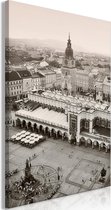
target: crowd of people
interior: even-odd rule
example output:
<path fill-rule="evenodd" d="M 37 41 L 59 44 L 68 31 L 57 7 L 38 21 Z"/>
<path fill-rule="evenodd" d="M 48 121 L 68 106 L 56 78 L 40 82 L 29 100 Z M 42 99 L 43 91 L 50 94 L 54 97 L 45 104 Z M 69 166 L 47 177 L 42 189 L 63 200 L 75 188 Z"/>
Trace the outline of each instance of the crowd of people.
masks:
<path fill-rule="evenodd" d="M 5 187 L 7 197 L 9 197 L 17 201 L 18 200 L 24 200 L 24 204 L 33 203 L 36 198 L 40 199 L 41 201 L 41 196 L 44 196 L 45 201 L 46 200 L 52 198 L 53 196 L 57 191 L 60 187 L 60 177 L 59 173 L 60 169 L 58 166 L 57 172 L 58 170 L 57 176 L 55 179 L 55 184 L 51 182 L 51 180 L 49 176 L 50 174 L 48 171 L 47 174 L 41 174 L 41 172 L 37 172 L 37 176 L 33 176 L 33 175 L 31 172 L 31 168 L 32 168 L 31 164 L 31 160 L 32 160 L 38 156 L 35 154 L 32 155 L 32 156 L 27 159 L 29 169 L 29 173 L 27 172 L 27 168 L 25 168 L 24 175 L 19 178 L 18 181 L 8 183 L 7 185 L 6 183 L 6 189 Z M 11 176 L 19 172 L 18 169 L 16 169 L 11 172 L 10 171 Z M 43 172 L 43 167 L 45 167 L 41 165 L 40 171 L 42 170 Z M 39 177 L 43 176 L 42 177 L 44 181 L 43 182 L 41 178 Z M 7 176 L 9 176 L 9 172 L 7 172 Z"/>

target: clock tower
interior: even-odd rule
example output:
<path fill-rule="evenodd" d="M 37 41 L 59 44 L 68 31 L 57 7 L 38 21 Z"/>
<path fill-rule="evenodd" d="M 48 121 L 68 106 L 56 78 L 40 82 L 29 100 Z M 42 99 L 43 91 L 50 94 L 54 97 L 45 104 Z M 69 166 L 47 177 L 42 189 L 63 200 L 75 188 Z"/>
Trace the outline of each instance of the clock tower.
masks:
<path fill-rule="evenodd" d="M 74 97 L 76 93 L 76 76 L 75 61 L 73 54 L 73 50 L 71 44 L 70 33 L 68 38 L 67 45 L 65 52 L 65 54 L 63 60 L 62 67 L 61 71 L 62 69 L 63 79 L 62 88 L 66 90 L 67 87 L 67 90 L 68 94 L 72 94 Z"/>

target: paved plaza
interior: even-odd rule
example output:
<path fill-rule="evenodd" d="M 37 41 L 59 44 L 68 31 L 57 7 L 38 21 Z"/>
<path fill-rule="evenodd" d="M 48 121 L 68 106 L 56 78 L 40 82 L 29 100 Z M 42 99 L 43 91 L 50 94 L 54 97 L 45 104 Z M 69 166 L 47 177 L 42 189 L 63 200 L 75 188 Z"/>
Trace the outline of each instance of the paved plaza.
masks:
<path fill-rule="evenodd" d="M 47 139 L 47 140 L 41 144 L 36 146 L 35 148 L 30 149 L 23 146 L 19 144 L 15 144 L 12 142 L 6 142 L 6 169 L 11 171 L 17 168 L 20 170 L 25 167 L 26 158 L 30 158 L 32 166 L 41 165 L 48 165 L 56 170 L 60 167 L 61 184 L 60 188 L 54 196 L 55 197 L 60 197 L 64 195 L 68 195 L 80 192 L 82 192 L 103 187 L 106 185 L 99 182 L 101 169 L 104 167 L 106 170 L 106 182 L 108 186 L 109 184 L 108 180 L 110 173 L 110 154 L 103 151 L 99 151 L 95 149 L 90 148 L 86 148 L 83 146 L 80 147 L 70 144 L 66 141 L 59 140 L 55 140 L 51 138 Z M 9 133 L 9 137 L 16 134 L 17 132 L 22 131 L 17 128 L 10 127 Z"/>

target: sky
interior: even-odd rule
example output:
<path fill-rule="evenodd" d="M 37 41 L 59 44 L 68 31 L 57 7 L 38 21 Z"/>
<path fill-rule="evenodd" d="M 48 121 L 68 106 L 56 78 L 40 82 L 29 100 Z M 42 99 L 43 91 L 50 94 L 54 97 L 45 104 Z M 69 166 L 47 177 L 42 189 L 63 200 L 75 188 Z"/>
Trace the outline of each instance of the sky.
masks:
<path fill-rule="evenodd" d="M 81 47 L 81 49 L 84 49 L 90 52 L 99 53 L 107 55 L 111 55 L 111 23 L 106 21 L 100 20 L 95 19 L 81 16 L 63 12 L 55 11 L 50 9 L 24 4 L 11 1 L 9 3 L 9 38 L 38 39 L 49 39 L 58 40 L 66 43 L 68 36 L 69 31 L 71 35 L 72 44 L 73 48 L 75 46 Z"/>

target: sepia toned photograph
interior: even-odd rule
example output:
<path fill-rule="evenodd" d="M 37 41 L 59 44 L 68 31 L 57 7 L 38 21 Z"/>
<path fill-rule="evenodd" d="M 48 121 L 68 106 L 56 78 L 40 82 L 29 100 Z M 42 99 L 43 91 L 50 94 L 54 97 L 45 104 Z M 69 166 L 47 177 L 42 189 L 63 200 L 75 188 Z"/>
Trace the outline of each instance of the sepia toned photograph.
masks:
<path fill-rule="evenodd" d="M 5 153 L 5 181 L 6 179 L 5 188 L 6 208 L 11 208 L 66 196 L 102 188 L 110 186 L 110 154 L 111 142 L 110 137 L 111 113 L 111 91 L 110 93 L 111 84 L 110 67 L 111 69 L 110 56 L 111 58 L 110 22 L 95 19 L 58 11 L 30 5 L 10 1 L 6 3 L 6 11 L 8 11 L 8 19 L 6 27 L 5 48 Z"/>

